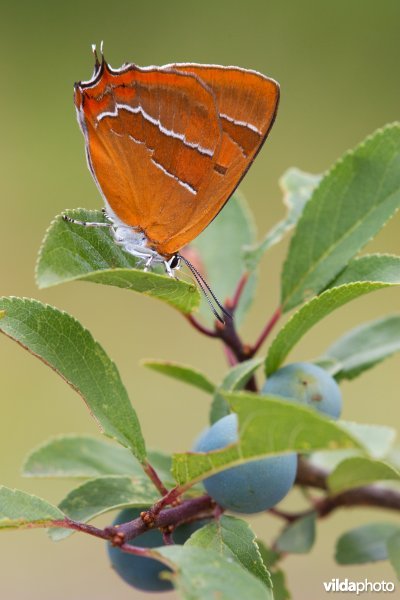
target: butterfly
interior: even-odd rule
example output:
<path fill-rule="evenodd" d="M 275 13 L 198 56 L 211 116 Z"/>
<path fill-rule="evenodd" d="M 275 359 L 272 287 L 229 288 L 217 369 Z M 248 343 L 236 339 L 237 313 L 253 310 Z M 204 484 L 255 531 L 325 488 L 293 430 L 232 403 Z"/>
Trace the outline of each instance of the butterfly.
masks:
<path fill-rule="evenodd" d="M 109 227 L 114 239 L 127 252 L 144 261 L 145 271 L 153 264 L 163 263 L 168 274 L 173 277 L 182 260 L 188 265 L 205 294 L 203 283 L 221 308 L 220 304 L 198 271 L 179 251 L 200 234 L 221 210 L 246 173 L 264 142 L 274 122 L 279 100 L 279 84 L 258 72 L 233 66 L 229 67 L 188 63 L 143 67 L 127 63 L 114 70 L 106 61 L 101 47 L 101 61 L 94 46 L 95 67 L 92 79 L 75 83 L 74 100 L 79 124 L 85 139 L 88 166 L 104 200 L 106 223 L 84 223 L 65 217 L 67 221 L 89 226 Z"/>

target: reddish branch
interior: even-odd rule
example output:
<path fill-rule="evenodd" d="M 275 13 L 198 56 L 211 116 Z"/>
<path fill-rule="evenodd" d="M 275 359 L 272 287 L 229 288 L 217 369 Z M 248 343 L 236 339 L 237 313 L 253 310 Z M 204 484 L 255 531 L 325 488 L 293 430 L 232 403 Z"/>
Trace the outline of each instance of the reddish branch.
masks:
<path fill-rule="evenodd" d="M 245 272 L 240 279 L 235 292 L 232 298 L 227 300 L 225 305 L 228 310 L 232 313 L 235 311 L 238 305 L 246 284 L 249 278 L 250 273 Z"/>
<path fill-rule="evenodd" d="M 97 537 L 98 537 L 106 540 L 110 538 L 105 529 L 103 530 L 89 524 L 84 523 L 65 518 L 66 519 L 55 520 L 48 522 L 45 526 L 58 527 L 69 529 Z"/>
<path fill-rule="evenodd" d="M 238 362 L 236 357 L 230 348 L 226 345 L 224 345 L 224 351 L 228 365 L 231 367 L 232 367 L 239 363 Z"/>
<path fill-rule="evenodd" d="M 365 506 L 400 511 L 400 493 L 394 490 L 390 489 L 381 488 L 377 486 L 371 485 L 348 490 L 331 496 L 328 496 L 316 502 L 314 510 L 316 510 L 320 518 L 325 517 L 338 508 L 347 508 L 357 506 Z"/>
<path fill-rule="evenodd" d="M 141 516 L 132 521 L 116 526 L 111 526 L 104 529 L 100 529 L 88 524 L 75 521 L 71 519 L 55 520 L 47 523 L 46 526 L 60 527 L 70 529 L 84 533 L 110 541 L 113 545 L 121 546 L 126 542 L 141 535 L 150 529 L 158 528 L 166 535 L 167 540 L 175 527 L 183 523 L 191 522 L 202 519 L 214 517 L 216 504 L 213 499 L 205 495 L 197 498 L 184 501 L 179 506 L 161 510 L 158 514 L 153 516 L 148 524 L 146 517 L 151 511 L 144 511 Z"/>
<path fill-rule="evenodd" d="M 169 493 L 167 489 L 163 484 L 154 468 L 152 466 L 149 462 L 146 462 L 143 466 L 144 471 L 148 476 L 154 484 L 156 488 L 160 493 L 163 496 Z"/>
<path fill-rule="evenodd" d="M 207 518 L 218 518 L 223 510 L 207 495 L 182 501 L 179 505 L 166 508 L 158 509 L 162 501 L 167 502 L 166 497 L 171 501 L 176 494 L 171 494 L 176 490 L 171 490 L 163 499 L 148 511 L 144 511 L 141 516 L 130 522 L 115 526 L 100 529 L 88 524 L 77 522 L 69 519 L 52 521 L 51 526 L 67 528 L 107 540 L 127 552 L 146 555 L 146 550 L 125 543 L 143 534 L 150 529 L 158 528 L 162 531 L 165 543 L 171 543 L 173 529 L 180 524 Z M 323 518 L 338 509 L 359 506 L 372 507 L 400 511 L 400 492 L 390 489 L 385 489 L 371 484 L 314 500 L 311 508 L 302 512 L 290 513 L 271 508 L 270 513 L 288 522 L 293 522 L 312 513 L 316 513 L 319 518 Z M 327 480 L 328 472 L 301 458 L 296 482 L 298 485 L 311 487 L 327 491 Z"/>
<path fill-rule="evenodd" d="M 226 318 L 224 325 L 216 320 L 214 329 L 210 329 L 204 326 L 192 315 L 186 315 L 185 317 L 190 324 L 200 333 L 209 337 L 220 339 L 224 345 L 229 364 L 239 363 L 251 358 L 257 353 L 279 319 L 282 313 L 281 307 L 278 307 L 270 319 L 267 323 L 253 346 L 243 343 L 236 329 L 234 317 L 234 313 L 236 309 L 239 296 L 235 296 L 233 300 L 228 300 L 225 305 L 232 315 L 232 319 Z M 243 277 L 237 290 L 243 291 L 247 278 Z"/>
<path fill-rule="evenodd" d="M 181 524 L 208 517 L 212 517 L 215 506 L 215 502 L 207 495 L 184 501 L 178 506 L 162 510 L 151 519 L 151 524 L 146 524 L 146 516 L 150 511 L 142 513 L 140 517 L 128 523 L 122 524 L 117 527 L 110 527 L 105 530 L 110 537 L 111 541 L 117 545 L 133 539 L 150 528 L 164 528 L 172 525 L 175 527 Z"/>
<path fill-rule="evenodd" d="M 236 358 L 237 362 L 242 362 L 250 358 L 250 348 L 244 344 L 239 336 L 235 326 L 234 318 L 230 319 L 226 319 L 225 324 L 218 322 L 215 325 L 215 331 L 219 339 L 229 348 Z"/>
<path fill-rule="evenodd" d="M 312 464 L 308 461 L 302 457 L 299 457 L 296 481 L 296 483 L 302 486 L 312 487 L 324 490 L 328 490 L 327 482 L 327 478 L 329 474 L 327 470 Z"/>
<path fill-rule="evenodd" d="M 319 517 L 324 517 L 339 508 L 345 508 L 357 506 L 367 506 L 400 511 L 400 494 L 397 490 L 387 489 L 374 485 L 369 485 L 343 491 L 336 494 L 330 495 L 314 501 L 314 509 L 318 514 Z M 304 459 L 300 459 L 296 481 L 299 485 L 328 490 L 327 479 L 329 472 L 308 462 Z"/>
<path fill-rule="evenodd" d="M 169 527 L 163 529 L 162 531 L 163 541 L 165 545 L 172 545 L 174 544 L 173 533 L 173 526 L 167 526 Z"/>
<path fill-rule="evenodd" d="M 228 298 L 225 303 L 225 307 L 233 318 L 226 318 L 224 324 L 216 321 L 213 329 L 208 328 L 203 325 L 192 315 L 184 315 L 188 322 L 200 333 L 206 336 L 219 339 L 223 342 L 226 357 L 229 365 L 232 366 L 251 358 L 257 353 L 279 319 L 282 313 L 281 306 L 276 310 L 263 329 L 259 337 L 256 341 L 253 346 L 243 343 L 237 332 L 235 324 L 235 315 L 238 305 L 250 276 L 249 271 L 242 274 L 232 298 Z M 255 391 L 257 388 L 254 376 L 250 381 L 246 388 Z"/>
<path fill-rule="evenodd" d="M 319 499 L 314 500 L 312 509 L 299 513 L 286 513 L 274 509 L 270 512 L 290 522 L 314 512 L 321 518 L 325 517 L 334 511 L 340 508 L 348 508 L 358 506 L 365 506 L 400 511 L 400 493 L 396 490 L 383 488 L 376 485 L 369 485 L 343 491 L 335 494 L 325 496 Z M 327 479 L 329 474 L 327 470 L 312 464 L 303 458 L 300 458 L 299 463 L 296 481 L 298 485 L 319 489 L 324 491 L 328 491 Z"/>
<path fill-rule="evenodd" d="M 238 287 L 232 300 L 226 301 L 226 308 L 233 314 L 231 319 L 227 318 L 224 324 L 217 321 L 216 322 L 213 330 L 202 325 L 196 318 L 191 315 L 187 315 L 186 318 L 191 325 L 199 332 L 204 335 L 218 339 L 223 342 L 225 355 L 230 368 L 253 357 L 258 351 L 263 343 L 266 339 L 281 316 L 281 307 L 278 308 L 267 323 L 259 337 L 253 346 L 248 345 L 243 343 L 236 329 L 234 315 L 236 309 L 241 295 L 248 279 L 248 274 L 245 274 L 240 281 Z M 258 388 L 255 377 L 253 375 L 245 386 L 245 389 L 256 392 Z"/>
<path fill-rule="evenodd" d="M 258 351 L 271 332 L 277 322 L 282 314 L 282 309 L 280 305 L 273 314 L 271 318 L 267 323 L 256 342 L 251 348 L 250 352 L 253 357 Z"/>
<path fill-rule="evenodd" d="M 190 315 L 185 315 L 185 317 L 190 324 L 198 331 L 204 335 L 215 338 L 219 337 L 216 331 L 209 329 L 201 324 L 192 314 L 188 314 Z"/>

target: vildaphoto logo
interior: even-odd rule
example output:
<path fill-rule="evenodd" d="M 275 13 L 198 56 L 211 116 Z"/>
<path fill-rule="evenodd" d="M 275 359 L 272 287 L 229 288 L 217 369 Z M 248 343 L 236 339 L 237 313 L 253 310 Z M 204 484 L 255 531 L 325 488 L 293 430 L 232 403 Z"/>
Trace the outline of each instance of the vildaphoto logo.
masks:
<path fill-rule="evenodd" d="M 353 581 L 346 578 L 342 580 L 334 578 L 327 582 L 322 582 L 326 592 L 353 592 L 357 595 L 367 592 L 374 592 L 378 593 L 387 592 L 391 593 L 395 591 L 395 584 L 390 581 L 370 581 L 366 579 L 362 581 Z"/>

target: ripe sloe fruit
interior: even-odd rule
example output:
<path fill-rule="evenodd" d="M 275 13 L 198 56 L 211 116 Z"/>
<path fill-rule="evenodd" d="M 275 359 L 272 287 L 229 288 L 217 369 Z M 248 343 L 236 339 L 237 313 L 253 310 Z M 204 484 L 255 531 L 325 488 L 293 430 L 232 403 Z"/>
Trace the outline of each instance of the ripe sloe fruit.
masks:
<path fill-rule="evenodd" d="M 287 365 L 273 373 L 267 380 L 262 390 L 262 394 L 278 395 L 285 398 L 292 399 L 306 406 L 312 407 L 316 410 L 329 416 L 335 419 L 339 419 L 342 408 L 342 397 L 340 389 L 333 377 L 325 370 L 318 366 L 310 363 L 299 362 Z"/>
<path fill-rule="evenodd" d="M 297 467 L 297 456 L 294 452 L 289 454 L 268 457 L 230 468 L 207 478 L 202 482 L 208 494 L 219 504 L 223 507 L 233 511 L 248 514 L 264 511 L 276 505 L 289 491 L 293 485 L 295 479 Z M 196 443 L 194 450 L 198 452 L 207 452 L 212 450 L 221 449 L 237 441 L 238 437 L 238 422 L 236 414 L 230 414 L 216 422 L 200 436 Z"/>

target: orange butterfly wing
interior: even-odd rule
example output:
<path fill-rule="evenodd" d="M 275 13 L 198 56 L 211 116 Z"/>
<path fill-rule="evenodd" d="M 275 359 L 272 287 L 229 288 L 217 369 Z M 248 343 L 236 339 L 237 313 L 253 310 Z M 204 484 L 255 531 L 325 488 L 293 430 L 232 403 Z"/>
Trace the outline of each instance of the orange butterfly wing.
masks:
<path fill-rule="evenodd" d="M 165 247 L 170 249 L 175 245 L 180 248 L 193 239 L 208 225 L 223 207 L 246 173 L 262 146 L 274 122 L 279 102 L 279 85 L 275 81 L 256 72 L 234 67 L 228 67 L 188 64 L 181 65 L 177 64 L 170 67 L 180 71 L 196 74 L 212 91 L 216 98 L 222 131 L 222 142 L 220 148 L 216 151 L 214 169 L 202 190 L 203 200 L 198 210 L 184 231 L 178 232 Z"/>
<path fill-rule="evenodd" d="M 144 231 L 150 246 L 163 256 L 170 256 L 199 234 L 219 212 L 247 170 L 269 131 L 276 112 L 279 90 L 276 83 L 258 74 L 236 68 L 206 67 L 199 65 L 172 65 L 142 69 L 131 64 L 115 72 L 103 61 L 91 81 L 75 85 L 75 100 L 79 121 L 86 140 L 89 167 L 101 191 L 113 210 L 123 222 Z"/>

